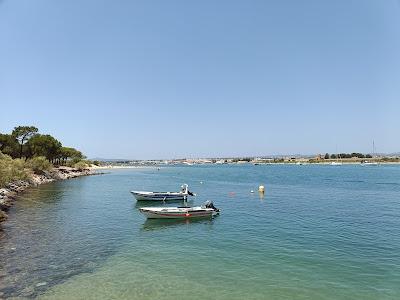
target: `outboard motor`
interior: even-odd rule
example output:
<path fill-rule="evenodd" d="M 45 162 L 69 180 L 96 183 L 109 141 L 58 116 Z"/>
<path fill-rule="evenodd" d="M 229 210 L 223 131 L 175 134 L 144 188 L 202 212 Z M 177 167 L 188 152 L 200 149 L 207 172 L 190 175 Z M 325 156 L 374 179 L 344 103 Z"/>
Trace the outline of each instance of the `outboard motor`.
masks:
<path fill-rule="evenodd" d="M 215 207 L 212 201 L 209 200 L 205 202 L 205 206 L 206 208 L 210 208 L 217 212 L 219 212 L 219 209 Z"/>

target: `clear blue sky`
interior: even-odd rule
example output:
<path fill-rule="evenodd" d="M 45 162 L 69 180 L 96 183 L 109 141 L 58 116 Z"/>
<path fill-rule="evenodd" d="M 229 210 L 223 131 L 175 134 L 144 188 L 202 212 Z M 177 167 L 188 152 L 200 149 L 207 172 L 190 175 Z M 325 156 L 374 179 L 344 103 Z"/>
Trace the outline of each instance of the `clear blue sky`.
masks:
<path fill-rule="evenodd" d="M 320 153 L 340 151 L 371 151 L 373 139 L 379 152 L 400 152 L 400 2 L 396 0 L 212 1 L 104 1 L 0 0 L 0 132 L 10 132 L 15 125 L 35 125 L 44 133 L 53 134 L 66 145 L 78 147 L 89 157 L 124 158 L 158 158 L 263 155 L 283 153 Z"/>

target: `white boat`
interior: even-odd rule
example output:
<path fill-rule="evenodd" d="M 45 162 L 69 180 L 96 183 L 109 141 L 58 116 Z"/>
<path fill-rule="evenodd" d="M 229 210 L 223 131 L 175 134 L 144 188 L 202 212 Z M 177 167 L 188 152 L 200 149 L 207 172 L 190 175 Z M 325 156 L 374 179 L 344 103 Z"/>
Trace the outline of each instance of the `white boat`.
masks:
<path fill-rule="evenodd" d="M 331 162 L 331 164 L 329 165 L 336 166 L 341 166 L 342 164 L 342 160 L 340 155 L 337 150 L 337 146 L 336 148 L 336 161 Z M 340 158 L 340 162 L 339 160 Z"/>
<path fill-rule="evenodd" d="M 361 162 L 361 165 L 364 166 L 378 166 L 378 162 L 374 161 L 369 161 L 365 160 L 364 162 Z M 375 145 L 373 140 L 373 147 L 372 158 L 375 158 Z"/>
<path fill-rule="evenodd" d="M 185 184 L 181 186 L 181 190 L 178 192 L 160 192 L 138 191 L 131 191 L 131 192 L 138 201 L 182 201 L 187 200 L 188 196 L 196 196 L 188 190 L 188 186 L 189 185 Z"/>
<path fill-rule="evenodd" d="M 360 164 L 363 166 L 376 166 L 379 164 L 376 162 L 365 161 Z"/>
<path fill-rule="evenodd" d="M 188 206 L 176 207 L 143 207 L 138 210 L 143 214 L 149 219 L 180 219 L 203 218 L 210 218 L 218 214 L 219 214 L 219 209 L 215 208 L 215 207 L 211 201 L 207 201 L 203 206 L 187 207 Z"/>

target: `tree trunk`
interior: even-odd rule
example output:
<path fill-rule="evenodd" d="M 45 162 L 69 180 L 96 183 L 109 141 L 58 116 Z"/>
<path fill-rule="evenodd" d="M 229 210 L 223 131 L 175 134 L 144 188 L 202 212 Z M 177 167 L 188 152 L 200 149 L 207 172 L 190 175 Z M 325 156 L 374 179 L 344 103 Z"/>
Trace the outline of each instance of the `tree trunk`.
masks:
<path fill-rule="evenodd" d="M 24 136 L 21 140 L 20 149 L 20 158 L 22 158 L 23 142 L 24 144 L 25 138 Z"/>

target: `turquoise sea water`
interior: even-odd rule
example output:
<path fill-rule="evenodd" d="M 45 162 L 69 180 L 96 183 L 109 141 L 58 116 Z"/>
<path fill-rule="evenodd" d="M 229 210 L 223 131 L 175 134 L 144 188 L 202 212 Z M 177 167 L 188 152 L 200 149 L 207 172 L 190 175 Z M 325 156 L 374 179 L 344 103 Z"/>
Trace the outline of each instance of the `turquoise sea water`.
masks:
<path fill-rule="evenodd" d="M 10 211 L 10 220 L 4 224 L 0 236 L 0 297 L 37 297 L 47 299 L 400 299 L 400 166 L 376 166 L 266 165 L 223 165 L 219 166 L 190 166 L 121 170 L 112 171 L 105 175 L 84 177 L 45 185 L 26 192 Z M 129 190 L 177 190 L 182 183 L 188 183 L 192 191 L 197 193 L 193 204 L 199 204 L 210 198 L 223 212 L 213 220 L 186 221 L 146 220 L 137 210 L 138 205 L 130 194 Z M 257 187 L 261 184 L 266 185 L 265 197 L 258 196 Z"/>

